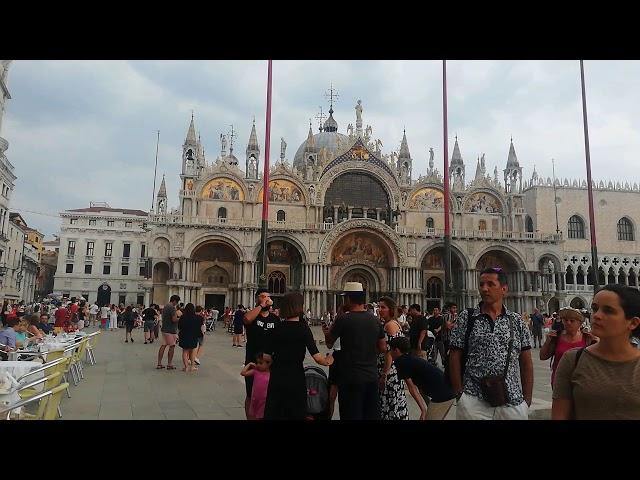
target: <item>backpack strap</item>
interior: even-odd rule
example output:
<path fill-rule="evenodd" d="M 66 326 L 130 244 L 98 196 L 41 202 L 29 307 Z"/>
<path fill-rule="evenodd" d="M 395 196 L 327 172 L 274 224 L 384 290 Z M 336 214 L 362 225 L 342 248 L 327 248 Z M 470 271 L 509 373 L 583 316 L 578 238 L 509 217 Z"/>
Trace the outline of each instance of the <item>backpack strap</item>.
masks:
<path fill-rule="evenodd" d="M 469 340 L 475 323 L 474 308 L 467 308 L 467 322 L 465 334 L 464 348 L 462 357 L 461 368 L 461 373 L 464 377 L 468 355 L 469 347 Z"/>
<path fill-rule="evenodd" d="M 574 366 L 574 371 L 578 364 L 580 358 L 583 352 L 586 348 L 587 347 L 582 347 L 584 348 L 580 348 L 576 354 Z"/>

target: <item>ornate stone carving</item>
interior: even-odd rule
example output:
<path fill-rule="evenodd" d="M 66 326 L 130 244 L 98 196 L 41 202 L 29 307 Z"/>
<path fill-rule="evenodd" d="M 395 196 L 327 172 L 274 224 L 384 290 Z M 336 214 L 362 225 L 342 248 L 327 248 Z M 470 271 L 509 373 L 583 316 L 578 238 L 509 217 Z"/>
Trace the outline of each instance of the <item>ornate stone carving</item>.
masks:
<path fill-rule="evenodd" d="M 416 257 L 416 243 L 414 242 L 408 242 L 407 245 L 407 256 L 410 257 Z"/>
<path fill-rule="evenodd" d="M 535 259 L 534 248 L 530 247 L 528 247 L 525 249 L 526 261 L 529 262 L 533 262 Z"/>
<path fill-rule="evenodd" d="M 393 243 L 395 251 L 398 256 L 400 266 L 405 266 L 406 262 L 404 251 L 401 245 L 400 239 L 397 233 L 387 225 L 377 221 L 368 219 L 353 219 L 341 223 L 330 232 L 324 239 L 320 246 L 319 261 L 322 263 L 326 263 L 328 252 L 331 250 L 337 239 L 350 230 L 360 228 L 373 230 L 381 234 L 387 239 Z"/>

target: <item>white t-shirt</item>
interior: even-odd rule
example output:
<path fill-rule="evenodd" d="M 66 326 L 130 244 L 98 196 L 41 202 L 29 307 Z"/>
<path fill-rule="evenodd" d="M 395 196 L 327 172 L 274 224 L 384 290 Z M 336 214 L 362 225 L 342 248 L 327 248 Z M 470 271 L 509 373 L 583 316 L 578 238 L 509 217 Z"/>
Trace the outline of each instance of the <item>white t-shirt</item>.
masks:
<path fill-rule="evenodd" d="M 99 307 L 95 304 L 93 304 L 90 308 L 90 314 L 95 315 L 98 313 L 99 309 Z"/>
<path fill-rule="evenodd" d="M 216 321 L 219 315 L 219 311 L 217 309 L 213 309 L 212 311 L 211 309 L 211 318 Z"/>
<path fill-rule="evenodd" d="M 108 318 L 110 310 L 110 308 L 106 306 L 104 306 L 100 308 L 101 318 Z"/>

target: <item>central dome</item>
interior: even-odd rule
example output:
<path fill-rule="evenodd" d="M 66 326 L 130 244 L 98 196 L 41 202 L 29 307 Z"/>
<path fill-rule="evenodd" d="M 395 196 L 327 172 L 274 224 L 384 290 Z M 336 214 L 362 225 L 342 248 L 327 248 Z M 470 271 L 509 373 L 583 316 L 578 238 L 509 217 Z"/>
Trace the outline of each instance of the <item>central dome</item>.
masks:
<path fill-rule="evenodd" d="M 313 137 L 316 151 L 319 153 L 323 148 L 326 148 L 328 152 L 330 160 L 337 154 L 339 150 L 343 150 L 355 142 L 355 138 L 352 142 L 348 136 L 335 131 L 330 132 L 324 131 L 313 135 Z M 304 152 L 308 141 L 306 139 L 299 147 L 296 152 L 293 162 L 293 166 L 297 167 L 298 169 L 303 170 L 305 166 Z M 338 148 L 338 141 L 340 144 L 340 148 Z"/>

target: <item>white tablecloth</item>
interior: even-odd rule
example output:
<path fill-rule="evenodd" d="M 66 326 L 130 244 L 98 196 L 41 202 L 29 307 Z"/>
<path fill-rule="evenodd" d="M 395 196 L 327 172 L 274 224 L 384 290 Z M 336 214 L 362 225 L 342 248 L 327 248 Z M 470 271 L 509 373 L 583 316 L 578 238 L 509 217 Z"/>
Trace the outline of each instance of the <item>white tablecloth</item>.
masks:
<path fill-rule="evenodd" d="M 13 376 L 17 380 L 21 376 L 29 372 L 34 369 L 41 367 L 42 363 L 35 361 L 5 361 L 0 363 L 0 372 L 7 372 Z M 13 391 L 6 393 L 0 394 L 0 410 L 2 410 L 3 406 L 19 402 L 21 400 L 16 387 Z M 22 385 L 29 383 L 43 377 L 44 372 L 40 372 L 31 376 L 21 382 Z"/>

